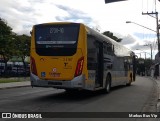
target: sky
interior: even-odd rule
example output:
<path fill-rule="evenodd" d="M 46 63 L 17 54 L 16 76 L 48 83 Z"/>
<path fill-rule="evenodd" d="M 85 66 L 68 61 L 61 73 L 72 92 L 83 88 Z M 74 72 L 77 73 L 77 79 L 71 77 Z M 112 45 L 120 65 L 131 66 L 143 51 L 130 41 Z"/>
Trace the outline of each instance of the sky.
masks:
<path fill-rule="evenodd" d="M 151 29 L 156 30 L 156 19 L 148 15 L 142 15 L 142 13 L 151 12 L 155 12 L 155 8 L 160 14 L 160 2 L 157 0 L 129 0 L 127 1 L 105 4 L 105 0 L 0 0 L 0 17 L 7 21 L 8 25 L 12 27 L 14 32 L 18 34 L 25 34 L 29 35 L 33 25 L 42 23 L 53 22 L 65 21 L 74 22 L 81 22 L 94 29 L 98 29 L 101 33 L 105 31 L 109 31 L 113 32 L 115 36 L 122 38 L 121 44 L 132 50 L 140 57 L 140 52 L 142 57 L 144 57 L 146 51 L 147 58 L 150 58 L 151 51 L 150 46 L 143 46 L 146 45 L 152 45 L 153 51 L 153 60 L 155 55 L 157 52 L 156 33 L 150 30 L 144 28 L 132 23 L 128 24 L 127 25 L 126 21 L 131 21 L 139 24 Z M 156 8 L 155 5 L 155 1 L 156 1 Z M 160 15 L 157 16 L 160 18 Z"/>

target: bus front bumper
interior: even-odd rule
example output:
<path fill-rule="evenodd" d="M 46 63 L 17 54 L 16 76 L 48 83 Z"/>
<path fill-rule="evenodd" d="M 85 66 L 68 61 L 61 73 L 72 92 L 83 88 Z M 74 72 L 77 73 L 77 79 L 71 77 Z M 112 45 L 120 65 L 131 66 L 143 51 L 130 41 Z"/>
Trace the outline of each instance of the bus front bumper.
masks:
<path fill-rule="evenodd" d="M 83 75 L 78 76 L 69 81 L 57 80 L 59 81 L 55 80 L 43 80 L 41 79 L 37 76 L 31 73 L 30 76 L 31 82 L 31 86 L 34 87 L 52 87 L 61 89 L 65 89 L 69 88 L 74 89 L 84 89 L 84 86 L 85 76 Z"/>

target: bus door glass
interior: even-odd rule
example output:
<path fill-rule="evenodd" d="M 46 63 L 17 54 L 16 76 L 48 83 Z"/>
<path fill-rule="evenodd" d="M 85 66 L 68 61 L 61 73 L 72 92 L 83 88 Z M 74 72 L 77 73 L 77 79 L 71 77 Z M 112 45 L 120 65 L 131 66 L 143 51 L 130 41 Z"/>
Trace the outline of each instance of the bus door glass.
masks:
<path fill-rule="evenodd" d="M 95 40 L 93 36 L 88 35 L 87 38 L 87 61 L 88 75 L 89 75 L 88 78 L 90 80 L 94 80 L 95 82 L 96 76 L 97 62 L 97 53 Z"/>
<path fill-rule="evenodd" d="M 96 76 L 96 85 L 103 86 L 103 65 L 104 67 L 103 60 L 103 43 L 97 41 L 97 49 L 96 47 L 97 53 L 97 63 Z"/>
<path fill-rule="evenodd" d="M 89 74 L 89 80 L 94 80 L 96 85 L 101 86 L 102 86 L 103 82 L 103 43 L 101 43 L 97 41 L 96 40 L 93 36 L 88 35 L 87 48 L 88 48 L 87 55 L 88 53 L 87 57 L 88 61 L 87 59 L 87 66 Z"/>

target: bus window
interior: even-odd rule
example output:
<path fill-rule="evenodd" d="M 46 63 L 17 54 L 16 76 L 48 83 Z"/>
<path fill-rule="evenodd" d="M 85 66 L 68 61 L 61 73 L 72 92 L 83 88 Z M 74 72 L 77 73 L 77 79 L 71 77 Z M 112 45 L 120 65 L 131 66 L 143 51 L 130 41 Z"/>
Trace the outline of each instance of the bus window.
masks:
<path fill-rule="evenodd" d="M 112 55 L 114 52 L 114 46 L 110 43 L 104 43 L 104 53 L 107 54 Z"/>
<path fill-rule="evenodd" d="M 112 52 L 114 55 L 114 45 L 112 45 Z"/>
<path fill-rule="evenodd" d="M 52 25 L 36 25 L 35 28 L 35 36 L 36 52 L 38 55 L 45 56 L 70 56 L 76 53 L 77 45 L 79 30 L 79 25 L 77 24 L 65 24 L 57 25 L 59 24 L 54 25 L 54 24 Z"/>

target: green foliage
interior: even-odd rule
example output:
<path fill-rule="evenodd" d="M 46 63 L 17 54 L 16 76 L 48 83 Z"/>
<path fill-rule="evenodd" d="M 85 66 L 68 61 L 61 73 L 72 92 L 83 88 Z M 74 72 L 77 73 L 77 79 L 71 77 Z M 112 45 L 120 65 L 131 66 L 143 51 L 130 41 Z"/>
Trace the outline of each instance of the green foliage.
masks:
<path fill-rule="evenodd" d="M 140 58 L 138 59 L 137 60 L 137 70 L 139 75 L 141 72 L 146 73 L 144 72 L 150 70 L 150 68 L 152 64 L 152 60 L 150 59 L 145 59 L 147 60 Z"/>
<path fill-rule="evenodd" d="M 14 56 L 16 56 L 22 59 L 22 61 L 24 64 L 25 70 L 26 68 L 26 66 L 24 61 L 26 56 L 29 56 L 30 54 L 30 37 L 26 35 L 17 35 L 17 34 L 12 32 L 12 28 L 9 26 L 8 26 L 6 21 L 0 18 L 0 56 L 2 56 L 4 60 L 5 64 L 5 67 L 7 66 L 7 64 L 8 60 L 12 58 Z M 6 71 L 6 67 L 5 69 L 5 73 Z"/>
<path fill-rule="evenodd" d="M 14 41 L 13 45 L 14 47 L 14 52 L 13 50 L 14 55 L 17 55 L 15 56 L 20 57 L 23 63 L 25 71 L 26 71 L 27 66 L 26 68 L 25 58 L 30 55 L 30 42 L 31 38 L 29 36 L 25 35 L 16 35 Z"/>
<path fill-rule="evenodd" d="M 20 82 L 20 80 L 9 80 L 3 79 L 5 80 L 0 80 L 0 83 L 7 83 L 16 82 Z"/>
<path fill-rule="evenodd" d="M 151 59 L 146 59 L 145 62 L 145 66 L 147 70 L 149 70 L 152 64 L 153 64 Z"/>
<path fill-rule="evenodd" d="M 30 39 L 32 39 L 28 36 L 23 34 L 24 35 L 16 35 L 15 37 L 13 47 L 14 45 L 14 55 L 18 55 L 17 56 L 22 58 L 25 59 L 25 57 L 30 55 Z"/>
<path fill-rule="evenodd" d="M 4 57 L 9 59 L 10 57 L 14 55 L 15 56 L 26 58 L 24 57 L 29 56 L 30 44 L 30 37 L 26 35 L 18 35 L 12 32 L 12 28 L 8 26 L 6 22 L 4 21 L 6 20 L 0 19 L 0 55 L 4 56 Z"/>
<path fill-rule="evenodd" d="M 31 79 L 29 77 L 25 78 L 23 77 L 20 77 L 16 78 L 0 78 L 0 83 L 5 83 L 16 82 L 29 81 Z"/>
<path fill-rule="evenodd" d="M 12 55 L 12 47 L 11 49 L 12 45 L 12 39 L 13 35 L 12 37 L 13 32 L 12 34 L 12 28 L 6 24 L 8 23 L 4 22 L 6 21 L 0 18 L 0 55 L 4 58 L 5 64 L 7 62 Z"/>
<path fill-rule="evenodd" d="M 0 36 L 2 37 L 3 36 L 4 37 L 10 35 L 11 35 L 12 31 L 12 28 L 9 26 L 8 26 L 6 21 L 1 18 L 0 19 Z"/>
<path fill-rule="evenodd" d="M 109 31 L 106 31 L 102 33 L 104 35 L 109 37 L 117 42 L 121 42 L 122 40 L 122 39 L 117 37 L 113 35 L 113 33 Z"/>

